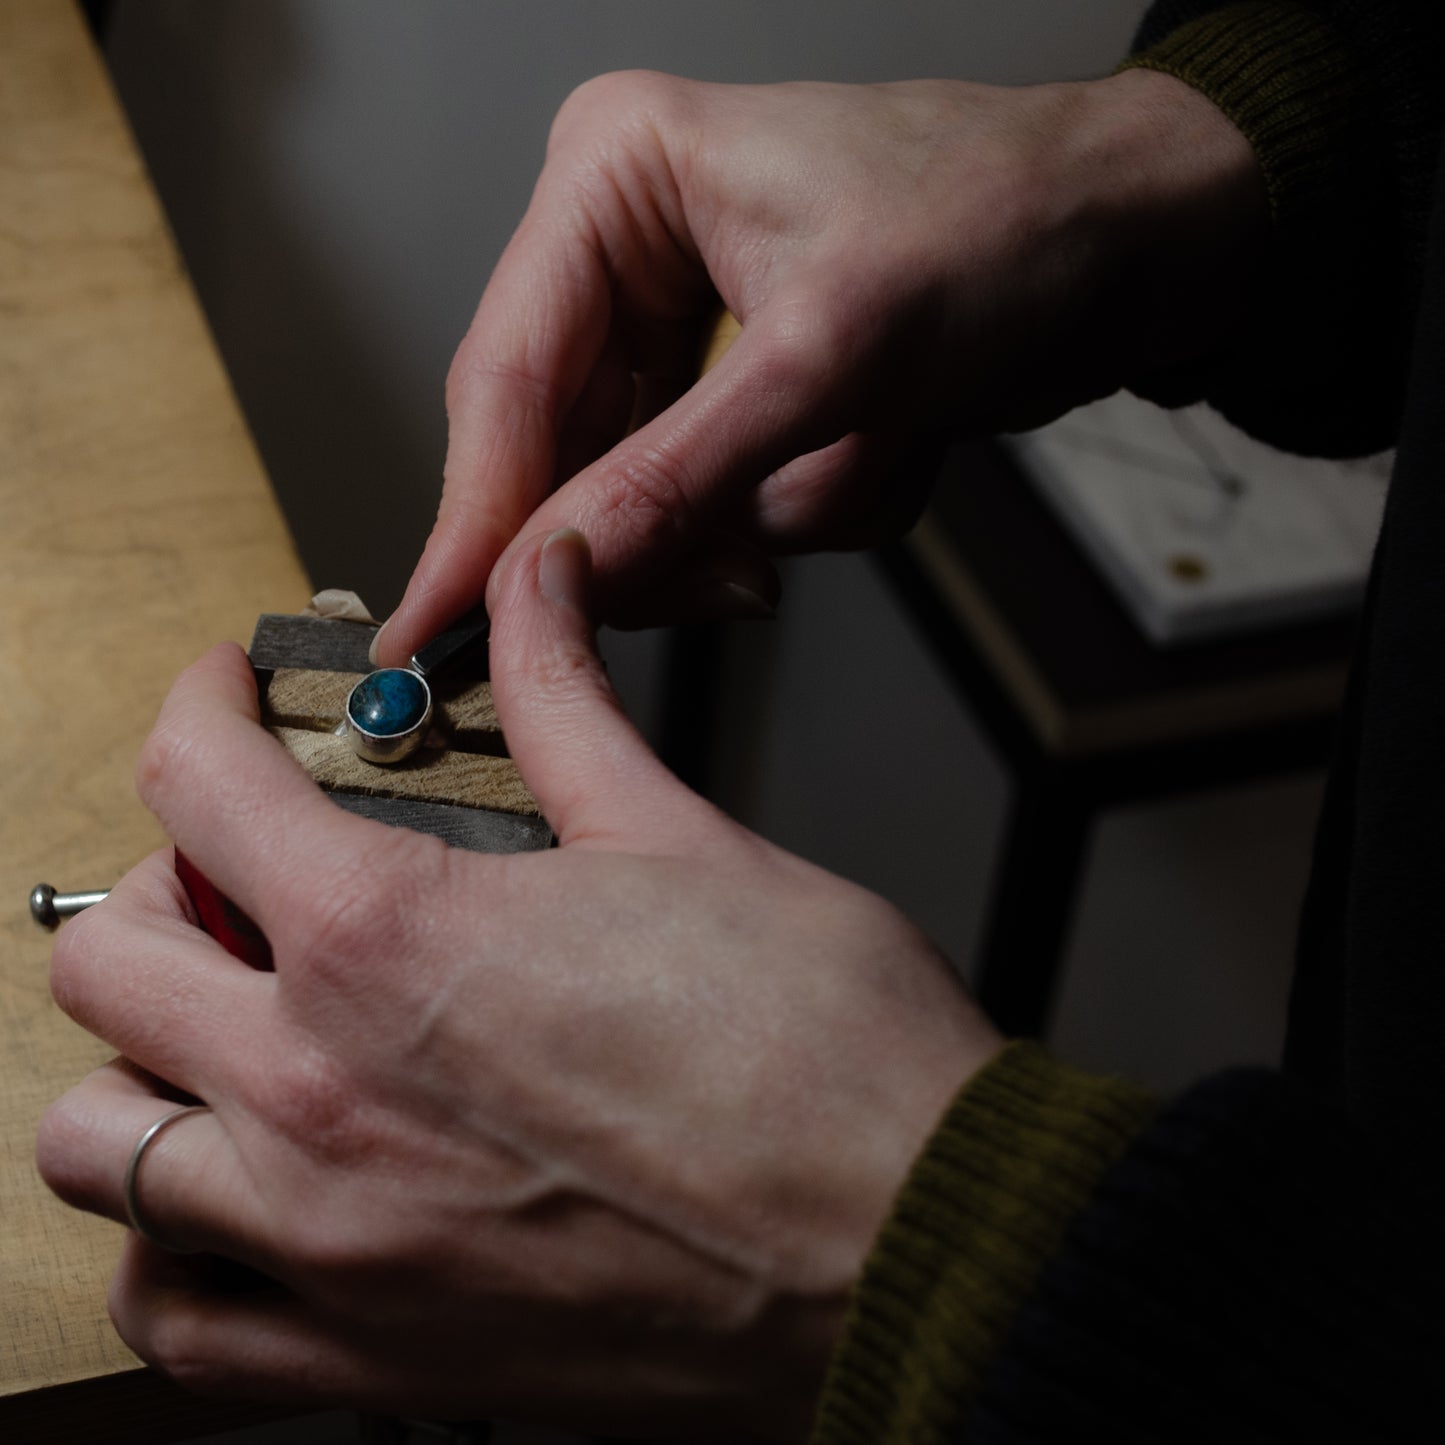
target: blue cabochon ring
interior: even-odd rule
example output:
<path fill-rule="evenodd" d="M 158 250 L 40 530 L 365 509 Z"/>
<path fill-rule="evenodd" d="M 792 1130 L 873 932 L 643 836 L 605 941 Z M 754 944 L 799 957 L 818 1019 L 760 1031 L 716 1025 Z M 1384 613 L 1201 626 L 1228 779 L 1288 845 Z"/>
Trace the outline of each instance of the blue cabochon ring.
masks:
<path fill-rule="evenodd" d="M 347 736 L 354 751 L 365 760 L 380 764 L 400 762 L 421 746 L 432 717 L 433 708 L 430 688 L 422 676 L 406 668 L 384 668 L 367 675 L 355 684 L 347 698 L 345 714 Z"/>
<path fill-rule="evenodd" d="M 398 763 L 413 754 L 425 741 L 433 716 L 433 699 L 426 677 L 444 667 L 453 667 L 465 657 L 475 662 L 479 653 L 484 656 L 490 628 L 483 608 L 477 608 L 415 653 L 408 668 L 380 668 L 357 681 L 346 700 L 343 728 L 354 752 L 366 761 L 383 765 Z"/>

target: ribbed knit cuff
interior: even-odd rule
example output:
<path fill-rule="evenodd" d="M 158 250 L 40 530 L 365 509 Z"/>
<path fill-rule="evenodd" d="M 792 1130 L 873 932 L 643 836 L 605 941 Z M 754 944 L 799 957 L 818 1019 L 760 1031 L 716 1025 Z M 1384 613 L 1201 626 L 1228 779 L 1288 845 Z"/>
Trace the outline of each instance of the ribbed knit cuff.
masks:
<path fill-rule="evenodd" d="M 1166 1442 L 1435 1441 L 1439 1436 L 1441 1190 L 1420 1135 L 1408 1129 L 1393 1141 L 1352 1133 L 1341 1114 L 1279 1074 L 1250 1068 L 1211 1076 L 1168 1105 L 1103 1177 L 1051 1256 L 1000 1346 L 960 1438 L 974 1445 L 1053 1441 Z"/>
<path fill-rule="evenodd" d="M 906 1440 L 912 1445 L 952 1439 L 977 1390 L 982 1373 L 1067 1225 L 1087 1201 L 1098 1178 L 1118 1159 L 1156 1110 L 1152 1097 L 1130 1082 L 1087 1075 L 1056 1061 L 1036 1045 L 1020 1041 L 1009 1046 L 960 1093 L 914 1167 L 865 1266 L 844 1336 L 830 1368 L 813 1437 L 817 1445 L 869 1445 Z"/>
<path fill-rule="evenodd" d="M 1147 68 L 1174 76 L 1208 96 L 1248 138 L 1259 159 L 1276 224 L 1286 227 L 1317 209 L 1321 195 L 1334 203 L 1338 178 L 1334 156 L 1353 143 L 1347 132 L 1355 84 L 1350 58 L 1333 29 L 1313 12 L 1292 3 L 1249 2 L 1225 7 L 1183 26 L 1118 68 Z"/>
<path fill-rule="evenodd" d="M 1219 6 L 1200 16 L 1198 0 L 1158 0 L 1144 21 L 1140 50 L 1120 67 L 1155 69 L 1189 84 L 1217 104 L 1251 142 L 1264 177 L 1274 220 L 1273 245 L 1242 309 L 1248 320 L 1212 354 L 1186 367 L 1128 379 L 1131 390 L 1169 407 L 1206 399 L 1243 429 L 1286 450 L 1332 456 L 1361 455 L 1391 445 L 1398 422 L 1410 330 L 1402 263 L 1401 204 L 1381 102 L 1351 41 L 1316 11 L 1290 0 L 1256 0 Z"/>

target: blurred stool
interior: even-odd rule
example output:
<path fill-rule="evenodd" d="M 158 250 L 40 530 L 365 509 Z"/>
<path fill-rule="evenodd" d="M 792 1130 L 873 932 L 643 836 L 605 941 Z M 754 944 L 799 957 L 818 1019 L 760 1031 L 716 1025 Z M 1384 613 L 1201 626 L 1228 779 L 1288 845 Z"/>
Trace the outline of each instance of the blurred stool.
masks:
<path fill-rule="evenodd" d="M 1038 1036 L 1046 1029 L 1095 819 L 1105 808 L 1325 766 L 1353 646 L 1354 616 L 1235 634 L 1225 639 L 1160 649 L 1142 635 L 1000 442 L 957 448 L 946 462 L 927 512 L 908 538 L 875 554 L 894 591 L 1003 760 L 1013 787 L 973 974 L 978 1001 L 1006 1034 Z"/>
<path fill-rule="evenodd" d="M 1001 1030 L 1013 1037 L 1045 1033 L 1096 819 L 1106 808 L 1203 789 L 1234 785 L 1326 766 L 1352 649 L 1354 616 L 1247 632 L 1163 650 L 1146 640 L 1001 444 L 990 442 L 957 448 L 946 458 L 928 510 L 908 538 L 873 554 L 898 599 L 984 731 L 1010 775 L 1011 795 L 972 974 L 977 998 Z M 659 752 L 687 784 L 706 795 L 713 780 L 724 660 L 725 624 L 676 629 L 665 660 Z"/>

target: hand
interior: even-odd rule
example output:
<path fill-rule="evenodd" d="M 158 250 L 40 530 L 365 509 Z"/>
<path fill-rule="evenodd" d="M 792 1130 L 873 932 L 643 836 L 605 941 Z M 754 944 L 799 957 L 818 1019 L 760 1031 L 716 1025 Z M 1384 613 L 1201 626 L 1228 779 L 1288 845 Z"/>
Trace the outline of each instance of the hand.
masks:
<path fill-rule="evenodd" d="M 578 525 L 594 546 L 602 615 L 624 623 L 767 607 L 776 590 L 764 553 L 866 543 L 903 531 L 920 507 L 929 469 L 900 463 L 900 438 L 942 432 L 983 433 L 1039 424 L 1134 377 L 1205 353 L 1237 317 L 1241 282 L 1263 230 L 1264 193 L 1248 143 L 1212 103 L 1170 77 L 1136 70 L 1101 82 L 1010 89 L 937 81 L 871 86 L 716 86 L 645 73 L 606 76 L 579 89 L 559 113 L 533 201 L 489 284 L 448 380 L 451 436 L 441 511 L 422 560 L 378 647 L 381 661 L 396 662 L 478 597 L 502 550 L 521 532 Z M 723 361 L 694 385 L 701 343 L 720 297 L 743 324 Z"/>
<path fill-rule="evenodd" d="M 663 769 L 622 715 L 591 645 L 585 543 L 569 532 L 519 547 L 497 589 L 494 689 L 512 750 L 561 840 L 551 853 L 481 857 L 341 812 L 259 726 L 251 671 L 237 648 L 217 648 L 179 678 L 141 759 L 140 792 L 187 855 L 267 932 L 277 971 L 252 972 L 200 932 L 164 855 L 151 858 L 58 938 L 52 988 L 65 1011 L 122 1053 L 49 1110 L 37 1146 L 42 1175 L 71 1204 L 122 1220 L 121 1178 L 136 1138 L 177 1099 L 211 1105 L 164 1132 L 145 1155 L 139 1183 L 147 1222 L 166 1242 L 207 1253 L 181 1257 L 129 1236 L 110 1299 L 117 1330 L 139 1355 L 194 1388 L 463 1418 L 495 1414 L 610 1430 L 791 1438 L 804 1432 L 850 1285 L 908 1167 L 953 1093 L 1000 1045 L 929 942 L 882 900 L 767 845 L 687 791 Z M 269 1283 L 241 1291 L 217 1259 L 241 1264 Z"/>

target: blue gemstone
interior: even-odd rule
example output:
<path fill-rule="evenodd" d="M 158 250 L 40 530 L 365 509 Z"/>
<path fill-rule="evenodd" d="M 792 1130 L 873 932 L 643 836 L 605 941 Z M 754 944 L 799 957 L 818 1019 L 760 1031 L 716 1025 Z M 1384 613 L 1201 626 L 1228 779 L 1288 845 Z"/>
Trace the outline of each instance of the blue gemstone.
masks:
<path fill-rule="evenodd" d="M 348 712 L 351 719 L 362 730 L 376 736 L 390 736 L 414 729 L 424 721 L 429 703 L 428 689 L 422 679 L 408 669 L 388 668 L 373 672 L 355 686 L 348 699 Z"/>

